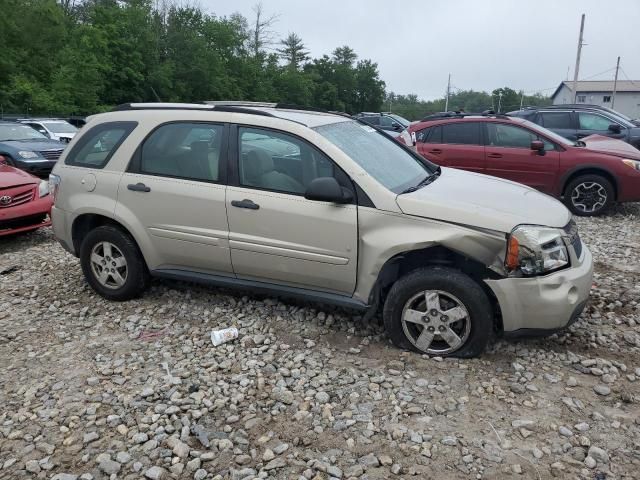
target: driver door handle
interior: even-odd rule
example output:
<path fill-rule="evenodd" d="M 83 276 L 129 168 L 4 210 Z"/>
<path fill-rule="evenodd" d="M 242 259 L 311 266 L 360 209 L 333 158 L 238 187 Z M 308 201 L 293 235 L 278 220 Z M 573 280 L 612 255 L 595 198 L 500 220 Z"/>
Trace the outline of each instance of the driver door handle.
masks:
<path fill-rule="evenodd" d="M 429 153 L 439 154 L 443 152 L 442 151 L 441 149 L 432 149 L 428 151 L 430 152 Z"/>
<path fill-rule="evenodd" d="M 139 183 L 135 184 L 130 184 L 126 187 L 131 191 L 144 192 L 146 193 L 151 191 L 150 187 L 147 186 L 143 183 Z"/>
<path fill-rule="evenodd" d="M 502 158 L 503 156 L 502 154 L 498 153 L 488 153 L 487 156 L 489 158 Z"/>
<path fill-rule="evenodd" d="M 233 200 L 231 201 L 231 205 L 235 207 L 240 208 L 255 210 L 257 210 L 261 207 L 259 205 L 248 199 L 245 199 L 240 201 L 238 200 Z"/>

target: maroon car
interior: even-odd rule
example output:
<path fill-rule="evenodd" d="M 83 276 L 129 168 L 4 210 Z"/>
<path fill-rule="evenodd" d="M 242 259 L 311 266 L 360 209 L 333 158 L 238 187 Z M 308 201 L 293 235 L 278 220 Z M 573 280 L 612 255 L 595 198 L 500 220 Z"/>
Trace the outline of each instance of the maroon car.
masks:
<path fill-rule="evenodd" d="M 485 116 L 479 115 L 459 115 L 432 119 L 413 124 L 398 138 L 405 143 L 413 143 L 420 154 L 436 164 L 482 173 L 515 181 L 530 186 L 555 197 L 562 199 L 570 210 L 577 215 L 588 216 L 602 213 L 615 202 L 640 201 L 640 151 L 622 141 L 596 135 L 590 136 L 574 143 L 546 129 L 526 120 L 502 115 Z"/>
<path fill-rule="evenodd" d="M 7 165 L 4 158 L 0 155 L 0 236 L 30 231 L 52 224 L 49 217 L 52 205 L 52 201 L 47 181 L 42 180 L 23 171 Z"/>

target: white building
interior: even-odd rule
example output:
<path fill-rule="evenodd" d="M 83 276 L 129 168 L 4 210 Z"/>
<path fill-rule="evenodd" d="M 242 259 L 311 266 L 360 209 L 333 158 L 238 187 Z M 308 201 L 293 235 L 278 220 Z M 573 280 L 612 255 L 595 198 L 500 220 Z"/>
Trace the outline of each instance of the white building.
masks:
<path fill-rule="evenodd" d="M 640 118 L 640 80 L 635 81 L 625 80 L 618 80 L 617 85 L 615 103 L 612 108 L 613 81 L 577 81 L 577 93 L 574 100 L 572 92 L 572 81 L 563 81 L 551 96 L 554 104 L 582 103 L 587 104 L 598 105 L 614 109 L 628 116 L 633 119 Z"/>

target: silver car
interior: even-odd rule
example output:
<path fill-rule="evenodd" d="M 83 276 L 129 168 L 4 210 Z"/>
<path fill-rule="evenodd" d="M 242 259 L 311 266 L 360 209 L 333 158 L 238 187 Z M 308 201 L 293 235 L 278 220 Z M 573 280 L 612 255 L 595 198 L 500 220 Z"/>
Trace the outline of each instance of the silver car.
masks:
<path fill-rule="evenodd" d="M 592 278 L 592 255 L 581 241 L 568 210 L 557 200 L 520 184 L 483 175 L 437 167 L 370 126 L 348 116 L 280 107 L 273 104 L 127 104 L 111 112 L 93 116 L 66 149 L 50 180 L 55 202 L 52 213 L 55 235 L 64 248 L 80 258 L 85 278 L 95 291 L 111 300 L 127 300 L 142 295 L 152 277 L 186 280 L 304 298 L 362 310 L 367 317 L 381 311 L 389 337 L 397 346 L 432 355 L 468 357 L 480 354 L 492 335 L 547 334 L 575 322 L 587 302 Z"/>

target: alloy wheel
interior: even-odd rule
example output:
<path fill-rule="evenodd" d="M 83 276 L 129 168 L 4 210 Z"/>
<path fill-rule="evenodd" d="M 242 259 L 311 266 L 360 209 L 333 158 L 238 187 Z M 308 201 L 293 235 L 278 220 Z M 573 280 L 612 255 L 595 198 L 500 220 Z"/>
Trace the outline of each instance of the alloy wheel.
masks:
<path fill-rule="evenodd" d="M 471 321 L 469 313 L 465 306 L 458 298 L 447 292 L 436 290 L 426 290 L 415 295 L 406 302 L 402 312 L 402 327 L 407 338 L 413 345 L 423 352 L 432 355 L 447 355 L 453 353 L 464 345 L 468 338 L 471 330 Z"/>
<path fill-rule="evenodd" d="M 608 195 L 604 186 L 596 182 L 583 182 L 576 186 L 571 193 L 571 201 L 574 207 L 578 210 L 585 213 L 593 213 L 603 208 L 607 204 Z"/>
<path fill-rule="evenodd" d="M 92 250 L 90 258 L 91 269 L 95 277 L 102 286 L 112 289 L 117 289 L 122 287 L 126 283 L 128 272 L 127 263 L 126 259 L 118 247 L 109 242 L 104 241 L 96 244 Z"/>

